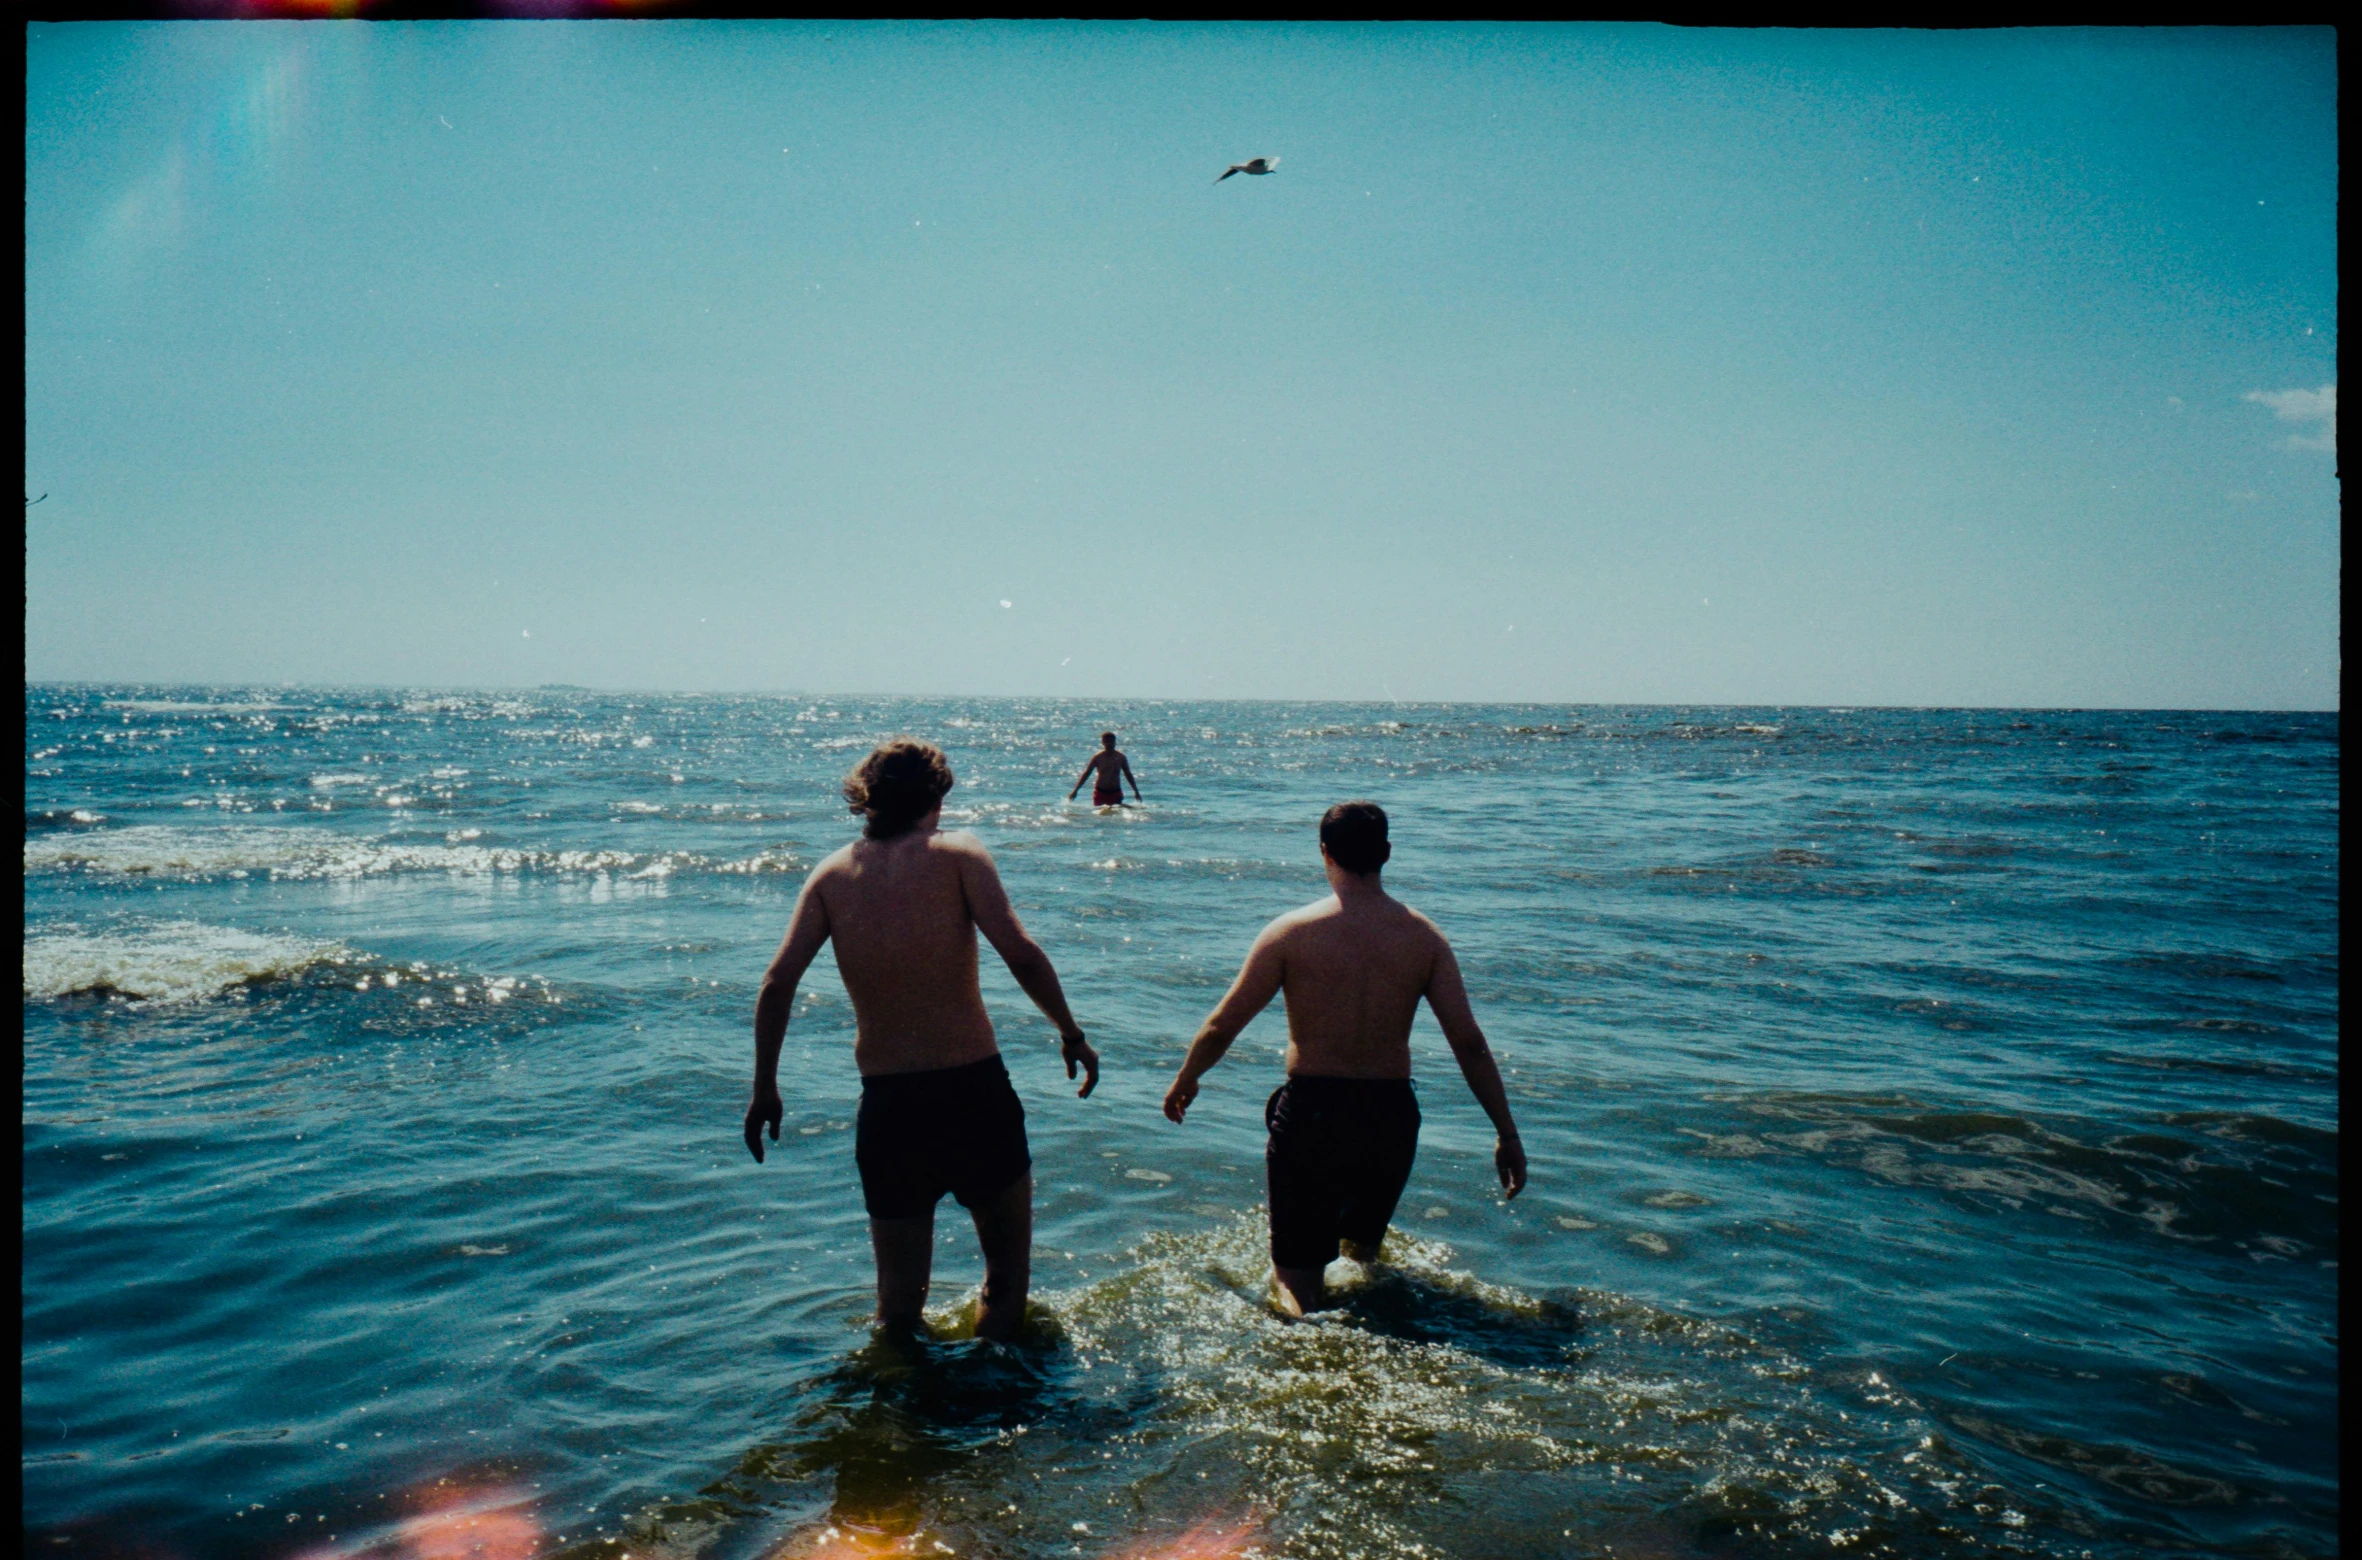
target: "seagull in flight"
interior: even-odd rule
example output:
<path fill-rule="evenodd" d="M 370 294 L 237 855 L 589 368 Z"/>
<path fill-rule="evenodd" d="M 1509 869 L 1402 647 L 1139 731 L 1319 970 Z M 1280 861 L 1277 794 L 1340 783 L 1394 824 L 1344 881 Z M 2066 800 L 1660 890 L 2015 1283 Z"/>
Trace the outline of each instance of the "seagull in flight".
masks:
<path fill-rule="evenodd" d="M 1213 182 L 1219 183 L 1235 174 L 1263 175 L 1274 171 L 1281 160 L 1277 157 L 1263 157 L 1259 156 L 1242 163 L 1231 166 Z"/>

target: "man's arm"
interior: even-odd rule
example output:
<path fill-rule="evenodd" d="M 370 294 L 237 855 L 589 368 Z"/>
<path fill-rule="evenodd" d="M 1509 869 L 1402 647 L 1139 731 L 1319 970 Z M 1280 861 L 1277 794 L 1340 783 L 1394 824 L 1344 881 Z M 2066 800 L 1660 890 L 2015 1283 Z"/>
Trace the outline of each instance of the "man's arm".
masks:
<path fill-rule="evenodd" d="M 1476 1022 L 1456 959 L 1447 941 L 1436 931 L 1437 952 L 1425 994 L 1470 1089 L 1496 1128 L 1496 1170 L 1508 1196 L 1514 1198 L 1527 1182 L 1527 1165 L 1522 1143 L 1510 1111 L 1498 1068 L 1485 1036 Z"/>
<path fill-rule="evenodd" d="M 1181 1067 L 1163 1100 L 1163 1111 L 1170 1120 L 1180 1124 L 1198 1091 L 1198 1080 L 1220 1060 L 1243 1029 L 1281 989 L 1285 969 L 1278 922 L 1258 936 L 1237 978 L 1199 1030 Z"/>
<path fill-rule="evenodd" d="M 1077 1097 L 1086 1097 L 1097 1087 L 1099 1060 L 1067 1006 L 1057 974 L 1046 952 L 1026 933 L 1014 913 L 990 855 L 979 845 L 966 845 L 960 853 L 961 881 L 972 919 L 1031 1000 L 1057 1026 L 1061 1039 L 1061 1051 L 1070 1081 L 1081 1067 L 1085 1076 Z"/>
<path fill-rule="evenodd" d="M 1069 794 L 1069 800 L 1074 799 L 1084 781 L 1091 779 L 1100 764 L 1098 758 L 1095 754 L 1092 759 L 1086 762 L 1081 774 Z"/>
<path fill-rule="evenodd" d="M 1127 756 L 1122 762 L 1122 776 L 1131 783 L 1135 800 L 1145 800 L 1141 796 L 1139 787 L 1136 779 L 1133 775 Z"/>
<path fill-rule="evenodd" d="M 831 933 L 824 902 L 817 886 L 826 864 L 808 877 L 796 903 L 785 937 L 763 978 L 754 1015 L 755 1057 L 753 1092 L 744 1123 L 744 1139 L 758 1164 L 766 1157 L 759 1130 L 767 1124 L 772 1141 L 777 1142 L 784 1110 L 776 1085 L 777 1062 L 791 1016 L 793 999 L 800 979 Z"/>

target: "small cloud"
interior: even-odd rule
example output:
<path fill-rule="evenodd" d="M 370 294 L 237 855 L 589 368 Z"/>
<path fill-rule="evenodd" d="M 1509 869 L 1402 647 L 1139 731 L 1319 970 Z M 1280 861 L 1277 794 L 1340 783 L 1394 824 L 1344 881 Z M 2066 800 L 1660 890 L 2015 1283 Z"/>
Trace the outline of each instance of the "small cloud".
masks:
<path fill-rule="evenodd" d="M 1011 600 L 1007 599 L 1001 599 L 999 605 L 1004 609 L 1011 609 L 1013 604 Z"/>
<path fill-rule="evenodd" d="M 2244 396 L 2245 400 L 2269 407 L 2280 421 L 2302 425 L 2318 424 L 2315 432 L 2294 434 L 2282 442 L 2285 448 L 2335 453 L 2336 447 L 2336 385 L 2330 384 L 2316 390 L 2250 391 Z"/>

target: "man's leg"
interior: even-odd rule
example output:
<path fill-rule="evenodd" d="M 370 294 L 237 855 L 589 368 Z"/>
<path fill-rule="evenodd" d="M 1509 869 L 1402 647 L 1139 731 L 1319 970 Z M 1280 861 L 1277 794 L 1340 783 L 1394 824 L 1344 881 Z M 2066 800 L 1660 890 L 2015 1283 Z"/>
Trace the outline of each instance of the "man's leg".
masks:
<path fill-rule="evenodd" d="M 870 1224 L 877 1276 L 878 1320 L 887 1325 L 919 1325 L 930 1286 L 934 1219 L 932 1209 L 925 1214 L 917 1217 L 889 1219 L 872 1217 Z"/>
<path fill-rule="evenodd" d="M 1416 1100 L 1405 1086 L 1393 1100 L 1374 1105 L 1357 1136 L 1355 1162 L 1345 1175 L 1348 1191 L 1340 1223 L 1342 1255 L 1364 1266 L 1378 1261 L 1387 1229 L 1415 1162 L 1420 1121 Z"/>
<path fill-rule="evenodd" d="M 1275 1262 L 1273 1270 L 1280 1292 L 1280 1305 L 1287 1314 L 1298 1317 L 1322 1308 L 1326 1302 L 1323 1269 L 1318 1267 L 1295 1267 L 1281 1266 Z"/>
<path fill-rule="evenodd" d="M 1323 1269 L 1336 1253 L 1336 1194 L 1331 1184 L 1335 1146 L 1321 1129 L 1322 1117 L 1317 1105 L 1308 1109 L 1298 1100 L 1299 1083 L 1292 1079 L 1270 1097 L 1265 1107 L 1267 1200 L 1273 1267 L 1281 1310 L 1299 1318 L 1326 1305 Z"/>
<path fill-rule="evenodd" d="M 1018 1176 L 1003 1192 L 972 1212 L 986 1267 L 976 1326 L 977 1336 L 1005 1342 L 1016 1335 L 1023 1322 L 1030 1281 L 1031 1217 L 1032 1180 L 1029 1172 Z"/>

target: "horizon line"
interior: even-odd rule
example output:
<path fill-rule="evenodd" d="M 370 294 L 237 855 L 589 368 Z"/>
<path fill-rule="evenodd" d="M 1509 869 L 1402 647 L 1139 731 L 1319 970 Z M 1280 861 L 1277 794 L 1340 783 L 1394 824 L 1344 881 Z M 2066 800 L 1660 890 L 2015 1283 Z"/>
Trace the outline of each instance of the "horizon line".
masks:
<path fill-rule="evenodd" d="M 2036 704 L 1844 701 L 1753 702 L 1698 700 L 1403 699 L 1380 696 L 1362 698 L 1240 697 L 1133 695 L 924 693 L 869 691 L 820 691 L 794 688 L 742 689 L 550 683 L 520 684 L 393 682 L 202 681 L 57 679 L 26 678 L 25 689 L 196 689 L 233 691 L 294 690 L 321 692 L 381 691 L 505 694 L 551 693 L 685 697 L 943 701 L 963 699 L 1062 703 L 1145 704 L 1373 705 L 1400 708 L 1428 707 L 1824 710 L 1829 711 L 2018 711 L 2036 713 L 2217 714 L 2338 715 L 2342 706 Z"/>

